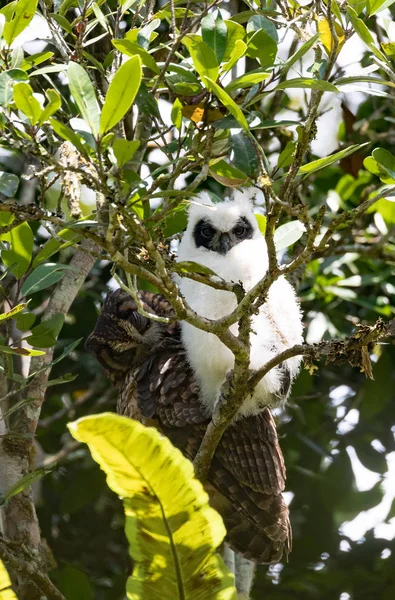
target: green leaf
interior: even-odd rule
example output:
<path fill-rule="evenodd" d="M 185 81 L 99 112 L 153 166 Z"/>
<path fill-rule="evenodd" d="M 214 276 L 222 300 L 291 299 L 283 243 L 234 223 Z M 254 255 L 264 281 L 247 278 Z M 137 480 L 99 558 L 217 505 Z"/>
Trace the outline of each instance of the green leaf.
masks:
<path fill-rule="evenodd" d="M 277 44 L 275 40 L 262 29 L 258 30 L 248 39 L 247 55 L 258 60 L 263 68 L 271 67 L 275 61 L 277 53 Z"/>
<path fill-rule="evenodd" d="M 65 31 L 75 37 L 73 33 L 73 29 L 70 23 L 64 16 L 54 13 L 50 13 L 50 17 Z"/>
<path fill-rule="evenodd" d="M 94 600 L 94 595 L 92 585 L 86 573 L 71 565 L 65 564 L 56 570 L 56 586 L 66 599 L 79 600 Z M 81 487 L 86 485 L 86 480 L 83 482 L 81 477 L 80 488 L 75 490 L 75 497 L 78 497 L 81 493 Z M 88 482 L 89 490 L 99 494 L 102 490 L 96 490 L 89 485 L 92 482 Z M 92 496 L 91 502 L 93 503 L 96 498 Z M 61 513 L 68 512 L 67 507 Z"/>
<path fill-rule="evenodd" d="M 313 89 L 321 91 L 335 92 L 339 93 L 339 90 L 331 83 L 327 81 L 323 80 L 308 78 L 304 78 L 300 77 L 284 81 L 275 87 L 273 91 L 290 88 L 304 88 Z"/>
<path fill-rule="evenodd" d="M 3 32 L 3 37 L 9 47 L 15 39 L 30 23 L 37 9 L 38 0 L 19 0 L 13 3 L 13 9 L 11 18 L 6 21 Z"/>
<path fill-rule="evenodd" d="M 263 16 L 258 14 L 254 14 L 249 20 L 247 24 L 247 28 L 246 29 L 247 33 L 256 32 L 262 30 L 268 35 L 277 43 L 278 41 L 278 35 L 277 30 L 274 24 L 270 20 Z"/>
<path fill-rule="evenodd" d="M 369 16 L 372 16 L 378 12 L 380 12 L 389 7 L 395 2 L 395 0 L 367 0 L 367 9 Z M 356 11 L 357 10 L 353 3 L 354 2 L 349 2 L 353 7 Z M 360 13 L 363 9 L 363 8 L 359 11 Z M 366 4 L 366 0 L 365 0 L 365 4 Z"/>
<path fill-rule="evenodd" d="M 22 286 L 21 293 L 24 296 L 35 293 L 52 285 L 61 279 L 64 275 L 64 270 L 73 268 L 69 266 L 61 264 L 50 263 L 46 263 L 40 265 L 27 277 Z"/>
<path fill-rule="evenodd" d="M 171 119 L 174 126 L 179 130 L 181 129 L 182 123 L 183 114 L 182 113 L 183 106 L 181 102 L 178 98 L 176 98 L 173 104 L 171 112 Z"/>
<path fill-rule="evenodd" d="M 274 242 L 277 252 L 283 249 L 288 247 L 293 244 L 300 239 L 303 234 L 305 230 L 305 227 L 300 221 L 296 220 L 287 223 L 277 228 L 274 234 Z"/>
<path fill-rule="evenodd" d="M 232 69 L 233 67 L 242 56 L 244 56 L 247 50 L 247 46 L 243 40 L 238 39 L 236 41 L 231 54 L 230 53 L 229 60 L 222 67 L 222 72 L 225 73 Z"/>
<path fill-rule="evenodd" d="M 0 600 L 17 600 L 17 596 L 14 593 L 11 586 L 11 581 L 8 574 L 6 569 L 2 561 L 0 559 Z"/>
<path fill-rule="evenodd" d="M 291 141 L 286 144 L 286 145 L 284 149 L 279 156 L 277 163 L 277 169 L 283 168 L 288 166 L 291 164 L 296 146 L 296 142 L 292 141 Z"/>
<path fill-rule="evenodd" d="M 209 171 L 211 176 L 225 186 L 234 187 L 240 186 L 246 182 L 248 178 L 246 174 L 226 162 L 226 161 L 222 159 L 214 163 L 209 166 Z"/>
<path fill-rule="evenodd" d="M 246 133 L 243 131 L 238 131 L 240 132 L 230 134 L 231 154 L 230 159 L 233 165 L 243 173 L 252 178 L 257 173 L 259 166 L 258 158 L 255 149 Z"/>
<path fill-rule="evenodd" d="M 21 331 L 26 331 L 30 330 L 32 326 L 36 319 L 36 316 L 32 313 L 22 313 L 24 314 L 19 314 L 16 318 L 16 322 L 17 328 Z"/>
<path fill-rule="evenodd" d="M 200 36 L 193 34 L 189 34 L 183 39 L 183 43 L 187 48 L 192 58 L 194 66 L 196 70 L 202 78 L 207 77 L 213 80 L 217 79 L 219 71 L 219 66 L 214 51 L 204 42 Z"/>
<path fill-rule="evenodd" d="M 33 233 L 27 222 L 25 222 L 0 237 L 2 239 L 9 242 L 10 246 L 10 250 L 2 250 L 2 257 L 3 261 L 7 267 L 11 267 L 11 269 L 17 279 L 21 278 L 23 274 L 27 271 L 31 261 L 33 248 L 34 238 Z"/>
<path fill-rule="evenodd" d="M 145 50 L 135 42 L 133 42 L 127 39 L 121 39 L 119 40 L 112 40 L 112 44 L 122 53 L 131 57 L 136 57 L 134 56 L 139 55 L 143 64 L 155 73 L 159 73 L 160 70 L 154 58 Z"/>
<path fill-rule="evenodd" d="M 267 222 L 266 216 L 259 214 L 255 214 L 255 217 L 258 223 L 258 226 L 263 236 L 265 235 Z"/>
<path fill-rule="evenodd" d="M 227 41 L 225 51 L 223 58 L 223 62 L 228 63 L 234 54 L 235 48 L 238 42 L 243 41 L 246 35 L 245 30 L 242 25 L 231 20 L 224 20 L 227 28 Z M 228 68 L 225 70 L 229 70 Z"/>
<path fill-rule="evenodd" d="M 37 99 L 33 95 L 33 91 L 30 85 L 23 82 L 14 84 L 13 95 L 14 101 L 18 109 L 26 115 L 32 125 L 36 125 L 40 118 L 42 111 L 40 104 Z"/>
<path fill-rule="evenodd" d="M 16 81 L 24 81 L 28 80 L 26 73 L 21 69 L 9 69 L 11 70 L 0 72 L 0 106 L 3 106 L 5 108 L 12 102 L 13 96 L 13 87 Z"/>
<path fill-rule="evenodd" d="M 99 133 L 100 111 L 93 85 L 89 76 L 82 66 L 75 62 L 69 62 L 67 73 L 68 75 L 70 92 L 74 99 L 80 112 L 82 117 L 89 126 L 95 138 L 97 138 Z"/>
<path fill-rule="evenodd" d="M 248 124 L 246 118 L 241 110 L 230 96 L 216 83 L 211 79 L 207 77 L 202 77 L 202 80 L 206 88 L 216 95 L 221 102 L 229 111 L 235 118 L 244 130 L 248 131 Z"/>
<path fill-rule="evenodd" d="M 239 89 L 243 89 L 251 86 L 257 83 L 259 83 L 267 79 L 270 75 L 270 73 L 264 72 L 261 70 L 257 70 L 259 71 L 251 72 L 236 78 L 228 84 L 225 88 L 226 91 L 229 92 Z"/>
<path fill-rule="evenodd" d="M 139 147 L 140 145 L 140 141 L 136 140 L 131 141 L 123 139 L 116 139 L 113 144 L 113 149 L 115 157 L 117 161 L 118 167 L 120 168 L 130 161 Z"/>
<path fill-rule="evenodd" d="M 309 51 L 316 43 L 320 39 L 320 34 L 318 33 L 315 35 L 306 42 L 282 65 L 282 69 L 288 70 L 293 65 Z"/>
<path fill-rule="evenodd" d="M 101 135 L 116 125 L 125 115 L 132 105 L 139 89 L 142 77 L 141 58 L 137 55 L 123 63 L 114 76 L 108 89 L 100 120 L 100 129 L 99 131 Z"/>
<path fill-rule="evenodd" d="M 0 171 L 0 193 L 1 193 L 8 197 L 13 197 L 18 189 L 19 183 L 19 179 L 16 175 L 2 171 Z"/>
<path fill-rule="evenodd" d="M 41 263 L 49 258 L 61 250 L 71 246 L 81 240 L 81 236 L 79 234 L 71 230 L 65 229 L 58 233 L 58 237 L 62 237 L 64 239 L 68 239 L 70 240 L 63 243 L 59 240 L 54 238 L 49 239 L 43 246 L 36 255 L 31 266 L 35 268 Z"/>
<path fill-rule="evenodd" d="M 52 118 L 49 119 L 51 125 L 56 133 L 63 139 L 70 142 L 78 149 L 81 154 L 87 155 L 87 150 L 86 146 L 84 146 L 82 138 L 70 128 L 66 125 Z"/>
<path fill-rule="evenodd" d="M 50 88 L 45 91 L 46 97 L 47 95 L 48 102 L 43 111 L 38 121 L 38 125 L 41 126 L 44 122 L 49 120 L 49 119 L 61 106 L 61 98 L 59 94 L 56 90 Z"/>
<path fill-rule="evenodd" d="M 215 552 L 226 534 L 221 518 L 208 504 L 208 498 L 200 482 L 193 478 L 193 465 L 155 429 L 145 427 L 136 421 L 108 413 L 82 418 L 68 426 L 74 438 L 89 445 L 93 457 L 106 473 L 108 486 L 124 499 L 126 519 L 126 531 L 134 564 L 133 574 L 127 582 L 127 594 L 129 598 L 143 598 L 147 600 L 156 600 L 159 594 L 161 600 L 174 600 L 178 598 L 189 600 L 236 600 L 236 591 L 233 584 L 233 576 L 229 574 L 221 559 Z"/>
<path fill-rule="evenodd" d="M 356 144 L 323 158 L 313 161 L 304 165 L 299 169 L 298 173 L 301 174 L 312 173 L 323 168 L 331 165 L 359 150 L 366 146 L 369 142 L 362 144 Z"/>
<path fill-rule="evenodd" d="M 0 314 L 0 322 L 13 317 L 23 311 L 27 307 L 28 303 L 20 303 L 12 309 L 4 313 Z"/>
<path fill-rule="evenodd" d="M 219 65 L 222 61 L 224 57 L 227 44 L 227 28 L 226 24 L 223 20 L 219 9 L 216 20 L 212 13 L 207 14 L 202 20 L 201 24 L 203 41 L 213 50 L 217 59 Z"/>
<path fill-rule="evenodd" d="M 30 345 L 42 348 L 52 347 L 56 343 L 56 339 L 63 326 L 64 320 L 64 314 L 58 314 L 44 321 L 31 329 L 31 335 L 25 338 Z"/>
<path fill-rule="evenodd" d="M 352 7 L 348 6 L 347 9 L 347 13 L 349 17 L 353 27 L 357 34 L 375 55 L 375 56 L 381 60 L 385 63 L 387 62 L 385 55 L 377 48 L 373 37 L 367 26 L 365 24 L 357 15 L 356 11 Z"/>
<path fill-rule="evenodd" d="M 172 267 L 175 272 L 180 273 L 186 274 L 191 273 L 197 273 L 201 275 L 214 276 L 217 274 L 209 268 L 194 261 L 182 261 L 174 263 Z"/>
<path fill-rule="evenodd" d="M 0 506 L 4 506 L 8 501 L 12 497 L 20 493 L 24 490 L 32 485 L 36 481 L 41 478 L 45 475 L 52 471 L 53 467 L 52 468 L 44 467 L 31 472 L 24 476 L 15 484 L 10 488 L 7 491 L 0 499 Z"/>

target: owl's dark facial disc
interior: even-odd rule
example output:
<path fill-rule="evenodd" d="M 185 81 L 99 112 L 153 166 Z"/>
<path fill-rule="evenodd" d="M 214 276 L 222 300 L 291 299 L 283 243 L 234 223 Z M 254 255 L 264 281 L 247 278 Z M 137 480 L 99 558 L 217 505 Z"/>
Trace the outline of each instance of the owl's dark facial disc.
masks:
<path fill-rule="evenodd" d="M 234 226 L 230 231 L 225 232 L 217 230 L 209 219 L 200 219 L 195 226 L 193 233 L 193 237 L 197 248 L 204 247 L 219 254 L 224 255 L 235 246 L 246 239 L 252 239 L 254 231 L 252 225 L 246 217 L 240 217 Z"/>

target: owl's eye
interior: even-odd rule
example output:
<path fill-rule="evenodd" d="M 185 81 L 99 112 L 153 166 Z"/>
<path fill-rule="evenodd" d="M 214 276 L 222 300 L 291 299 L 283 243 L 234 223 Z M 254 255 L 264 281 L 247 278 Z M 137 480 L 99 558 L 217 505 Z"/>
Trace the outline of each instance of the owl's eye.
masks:
<path fill-rule="evenodd" d="M 209 225 L 204 225 L 201 229 L 201 234 L 203 237 L 208 239 L 214 236 L 215 232 L 215 229 Z"/>
<path fill-rule="evenodd" d="M 247 227 L 244 225 L 237 225 L 233 230 L 233 232 L 236 236 L 237 237 L 241 238 L 244 237 L 247 232 Z"/>

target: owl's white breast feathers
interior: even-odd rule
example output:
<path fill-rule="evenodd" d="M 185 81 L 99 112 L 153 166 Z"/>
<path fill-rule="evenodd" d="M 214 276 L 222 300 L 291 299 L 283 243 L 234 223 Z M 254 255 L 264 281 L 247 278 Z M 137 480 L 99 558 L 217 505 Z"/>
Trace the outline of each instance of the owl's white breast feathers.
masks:
<path fill-rule="evenodd" d="M 249 290 L 264 277 L 268 267 L 267 248 L 254 216 L 249 198 L 240 193 L 235 201 L 212 205 L 206 194 L 197 199 L 208 206 L 193 205 L 190 210 L 188 227 L 179 246 L 178 261 L 193 261 L 208 267 L 225 280 L 242 283 L 245 290 Z M 301 314 L 293 287 L 281 276 L 270 287 L 267 301 L 252 320 L 250 369 L 257 369 L 283 350 L 295 344 L 302 343 L 302 331 Z M 182 336 L 189 362 L 196 375 L 202 394 L 202 399 L 210 414 L 219 396 L 221 387 L 228 371 L 234 366 L 234 357 L 231 351 L 214 335 L 198 329 L 187 323 L 182 322 Z M 247 239 L 234 246 L 224 255 L 196 246 L 193 237 L 193 229 L 199 219 L 209 217 L 216 228 L 222 231 L 229 231 L 240 216 L 247 215 L 254 228 L 252 239 Z M 231 313 L 237 305 L 234 293 L 217 290 L 183 277 L 178 281 L 182 293 L 190 305 L 198 314 L 211 319 L 218 319 Z M 276 397 L 281 387 L 283 375 L 280 369 L 272 369 L 257 387 L 252 397 L 246 399 L 240 411 L 239 416 L 258 413 L 264 405 L 280 403 L 281 399 Z M 300 358 L 296 357 L 286 361 L 292 381 L 299 369 Z M 238 327 L 237 323 L 230 328 L 233 333 L 237 333 Z"/>

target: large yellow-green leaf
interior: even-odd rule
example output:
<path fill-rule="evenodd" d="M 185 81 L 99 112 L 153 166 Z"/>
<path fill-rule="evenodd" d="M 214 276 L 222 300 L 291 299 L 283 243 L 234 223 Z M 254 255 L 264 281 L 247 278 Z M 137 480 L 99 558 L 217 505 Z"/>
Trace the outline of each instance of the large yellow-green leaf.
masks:
<path fill-rule="evenodd" d="M 208 505 L 208 497 L 199 481 L 193 477 L 193 465 L 155 429 L 147 428 L 135 421 L 109 413 L 82 418 L 68 426 L 72 434 L 78 440 L 88 444 L 93 457 L 106 473 L 109 487 L 125 500 L 126 532 L 130 545 L 130 552 L 135 564 L 133 574 L 127 582 L 127 598 L 133 600 L 236 600 L 236 593 L 233 583 L 233 576 L 227 570 L 220 556 L 215 553 L 226 533 L 221 517 Z"/>
<path fill-rule="evenodd" d="M 3 36 L 7 44 L 10 45 L 19 34 L 28 26 L 36 11 L 37 7 L 37 0 L 20 0 L 13 3 L 13 8 L 10 12 L 11 16 L 7 21 L 4 27 Z"/>
<path fill-rule="evenodd" d="M 192 58 L 195 69 L 201 77 L 208 77 L 211 79 L 216 80 L 219 72 L 219 65 L 215 53 L 203 40 L 201 36 L 193 34 L 190 34 L 184 37 L 183 43 L 187 48 Z"/>
<path fill-rule="evenodd" d="M 94 136 L 97 137 L 99 131 L 100 111 L 93 85 L 89 76 L 82 66 L 75 62 L 70 62 L 67 70 L 70 91 L 77 105 L 83 119 L 89 126 Z"/>
<path fill-rule="evenodd" d="M 17 598 L 13 591 L 11 587 L 11 582 L 9 576 L 5 567 L 2 561 L 0 559 L 0 600 L 17 600 Z"/>
<path fill-rule="evenodd" d="M 101 115 L 100 122 L 100 134 L 106 133 L 110 129 L 116 125 L 125 115 L 133 103 L 139 89 L 142 77 L 142 67 L 140 57 L 137 55 L 124 62 L 115 74 L 108 89 Z"/>

